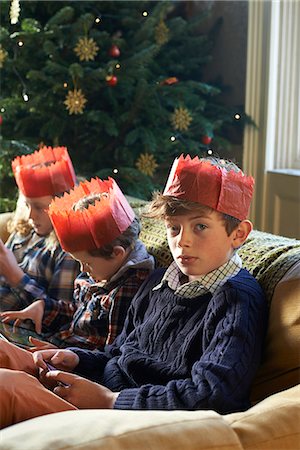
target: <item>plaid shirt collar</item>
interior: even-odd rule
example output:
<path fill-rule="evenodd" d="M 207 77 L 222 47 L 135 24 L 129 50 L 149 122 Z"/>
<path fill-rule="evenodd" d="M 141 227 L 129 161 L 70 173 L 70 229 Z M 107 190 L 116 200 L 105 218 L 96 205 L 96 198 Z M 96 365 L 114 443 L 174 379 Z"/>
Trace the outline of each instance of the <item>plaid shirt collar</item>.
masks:
<path fill-rule="evenodd" d="M 160 283 L 152 289 L 157 290 L 166 284 L 173 290 L 176 295 L 187 298 L 193 298 L 209 292 L 213 295 L 217 289 L 227 282 L 227 280 L 235 276 L 240 270 L 242 266 L 242 262 L 237 253 L 234 253 L 230 260 L 220 267 L 203 276 L 199 276 L 199 278 L 190 282 L 185 280 L 187 279 L 182 273 L 175 262 L 172 262 L 166 271 Z"/>

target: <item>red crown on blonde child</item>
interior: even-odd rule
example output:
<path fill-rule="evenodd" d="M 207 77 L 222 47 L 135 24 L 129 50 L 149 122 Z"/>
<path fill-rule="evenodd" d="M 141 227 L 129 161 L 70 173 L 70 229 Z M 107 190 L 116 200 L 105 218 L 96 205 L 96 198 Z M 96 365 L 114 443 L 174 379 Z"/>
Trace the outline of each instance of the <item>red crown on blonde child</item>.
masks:
<path fill-rule="evenodd" d="M 56 195 L 66 191 L 74 187 L 76 179 L 74 169 L 66 147 L 46 147 L 46 146 L 28 155 L 17 156 L 12 162 L 12 169 L 19 189 L 24 196 L 31 198 Z"/>
<path fill-rule="evenodd" d="M 224 213 L 241 220 L 246 219 L 248 215 L 254 188 L 254 179 L 250 176 L 246 176 L 240 169 L 236 170 L 229 168 L 222 167 L 222 159 L 218 160 L 218 165 L 212 160 L 207 159 L 191 158 L 189 154 L 185 157 L 182 155 L 174 160 L 163 194 L 202 204 L 210 207 L 219 212 Z"/>
<path fill-rule="evenodd" d="M 127 200 L 114 179 L 109 177 L 108 180 L 101 180 L 98 178 L 94 178 L 89 181 L 84 181 L 68 193 L 59 198 L 55 198 L 50 204 L 48 213 L 62 248 L 67 252 L 87 251 L 99 248 L 111 242 L 126 230 L 134 220 L 135 215 Z M 73 208 L 76 204 L 86 197 L 94 194 L 101 194 L 100 199 L 96 200 L 86 208 Z"/>

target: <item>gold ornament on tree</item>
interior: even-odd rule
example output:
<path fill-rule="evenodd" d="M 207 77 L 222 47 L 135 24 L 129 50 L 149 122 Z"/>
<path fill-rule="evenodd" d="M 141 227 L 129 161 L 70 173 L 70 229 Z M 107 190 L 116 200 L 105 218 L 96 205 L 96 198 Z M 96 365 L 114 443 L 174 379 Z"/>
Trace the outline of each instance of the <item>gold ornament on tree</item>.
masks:
<path fill-rule="evenodd" d="M 141 153 L 136 163 L 136 166 L 140 172 L 151 177 L 153 176 L 155 170 L 158 166 L 155 159 L 153 155 L 148 153 L 143 153 L 142 155 Z"/>
<path fill-rule="evenodd" d="M 20 8 L 19 0 L 13 0 L 11 1 L 10 12 L 10 21 L 12 25 L 17 24 L 19 18 Z"/>
<path fill-rule="evenodd" d="M 161 19 L 158 25 L 156 26 L 155 31 L 155 35 L 156 43 L 159 45 L 163 45 L 168 42 L 169 38 L 169 29 L 163 20 Z"/>
<path fill-rule="evenodd" d="M 181 131 L 187 131 L 192 121 L 192 117 L 190 113 L 186 108 L 182 107 L 177 107 L 171 117 L 171 122 L 173 127 Z"/>
<path fill-rule="evenodd" d="M 91 38 L 84 37 L 79 39 L 74 49 L 74 51 L 81 61 L 93 61 L 95 58 L 99 49 L 99 48 L 93 38 Z"/>
<path fill-rule="evenodd" d="M 68 91 L 68 93 L 64 102 L 68 111 L 70 115 L 75 114 L 75 115 L 80 114 L 82 114 L 85 107 L 85 105 L 87 101 L 84 95 L 81 90 L 82 89 L 75 89 L 72 91 Z"/>
<path fill-rule="evenodd" d="M 7 56 L 7 52 L 3 49 L 1 43 L 0 46 L 0 68 L 4 67 L 3 66 L 3 64 Z"/>

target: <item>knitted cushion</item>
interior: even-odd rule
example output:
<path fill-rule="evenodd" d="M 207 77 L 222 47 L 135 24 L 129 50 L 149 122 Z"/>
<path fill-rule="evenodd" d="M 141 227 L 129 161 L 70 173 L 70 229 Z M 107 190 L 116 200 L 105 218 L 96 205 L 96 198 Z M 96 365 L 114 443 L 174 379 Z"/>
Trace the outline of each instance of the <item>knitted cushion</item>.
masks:
<path fill-rule="evenodd" d="M 242 259 L 244 267 L 259 281 L 265 292 L 269 303 L 271 302 L 272 296 L 275 288 L 277 284 L 289 269 L 300 260 L 300 241 L 295 239 L 288 238 L 254 230 L 251 233 L 244 245 L 240 248 L 239 253 Z"/>
<path fill-rule="evenodd" d="M 140 236 L 141 240 L 143 241 L 147 248 L 148 252 L 154 256 L 156 260 L 157 267 L 168 267 L 173 260 L 172 256 L 169 249 L 166 233 L 166 229 L 163 221 L 154 219 L 150 219 L 142 217 L 141 219 L 142 229 Z"/>

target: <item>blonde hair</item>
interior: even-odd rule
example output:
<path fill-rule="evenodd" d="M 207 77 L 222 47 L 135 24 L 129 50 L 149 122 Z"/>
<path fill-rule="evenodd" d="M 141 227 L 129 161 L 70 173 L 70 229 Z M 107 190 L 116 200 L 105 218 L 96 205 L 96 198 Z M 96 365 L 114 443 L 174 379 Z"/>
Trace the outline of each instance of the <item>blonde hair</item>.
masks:
<path fill-rule="evenodd" d="M 12 218 L 9 222 L 7 226 L 9 233 L 13 233 L 15 232 L 23 236 L 27 236 L 31 232 L 32 228 L 29 222 L 28 217 L 28 211 L 22 194 L 19 194 L 15 210 Z"/>
<path fill-rule="evenodd" d="M 22 194 L 19 194 L 15 211 L 14 210 L 13 218 L 8 222 L 7 229 L 10 234 L 15 233 L 19 234 L 22 237 L 26 237 L 32 232 L 33 228 L 29 221 L 28 214 L 28 209 L 25 202 Z M 49 235 L 45 239 L 45 248 L 51 252 L 54 252 L 57 248 L 60 245 L 54 230 L 52 230 Z"/>

